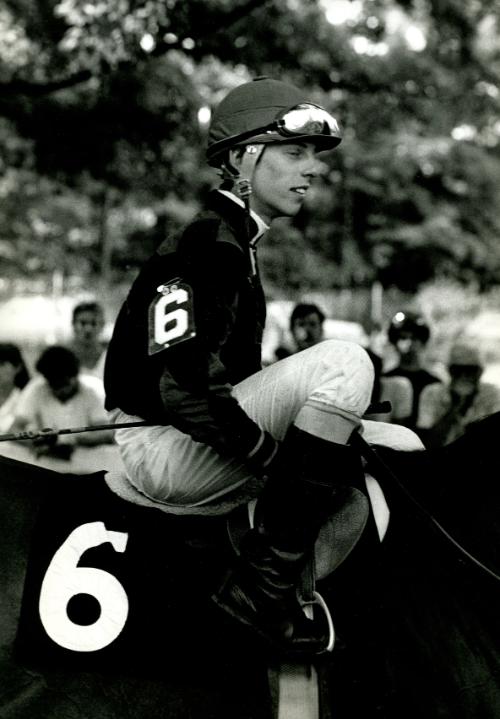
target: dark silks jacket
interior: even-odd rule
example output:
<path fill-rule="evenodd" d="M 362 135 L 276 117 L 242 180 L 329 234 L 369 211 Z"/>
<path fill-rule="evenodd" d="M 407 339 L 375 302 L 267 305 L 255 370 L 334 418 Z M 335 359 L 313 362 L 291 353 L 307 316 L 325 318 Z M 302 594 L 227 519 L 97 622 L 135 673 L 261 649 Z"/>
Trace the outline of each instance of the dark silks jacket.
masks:
<path fill-rule="evenodd" d="M 246 230 L 244 209 L 218 190 L 210 193 L 206 208 L 178 236 L 166 239 L 144 266 L 134 282 L 117 318 L 108 351 L 105 371 L 106 407 L 109 411 L 115 408 L 157 424 L 172 425 L 197 441 L 208 444 L 222 454 L 244 459 L 259 452 L 271 439 L 249 418 L 231 394 L 232 386 L 261 369 L 261 345 L 265 316 L 265 301 Z M 257 237 L 259 228 L 252 218 L 250 233 Z"/>

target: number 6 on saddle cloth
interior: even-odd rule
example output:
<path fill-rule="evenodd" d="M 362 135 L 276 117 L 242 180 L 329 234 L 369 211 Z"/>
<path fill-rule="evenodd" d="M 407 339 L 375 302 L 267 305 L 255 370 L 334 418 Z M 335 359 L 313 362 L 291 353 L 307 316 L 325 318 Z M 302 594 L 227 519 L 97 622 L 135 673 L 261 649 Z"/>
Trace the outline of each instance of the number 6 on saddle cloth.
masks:
<path fill-rule="evenodd" d="M 98 669 L 123 666 L 142 672 L 165 670 L 165 646 L 175 648 L 171 655 L 178 663 L 181 653 L 192 655 L 194 646 L 201 657 L 204 647 L 221 646 L 221 613 L 208 599 L 225 572 L 233 551 L 227 539 L 227 528 L 235 547 L 250 521 L 249 504 L 241 505 L 237 512 L 227 500 L 205 508 L 205 516 L 179 516 L 183 509 L 173 510 L 150 500 L 140 493 L 119 473 L 99 473 L 84 476 L 64 475 L 6 459 L 27 475 L 36 473 L 36 502 L 28 524 L 30 549 L 25 573 L 16 643 L 16 654 L 25 666 L 52 663 L 66 667 Z M 321 580 L 343 562 L 363 533 L 370 511 L 370 501 L 360 490 L 350 489 L 338 511 L 322 529 L 316 545 L 314 568 L 316 577 Z M 381 537 L 387 526 L 388 512 L 378 485 L 368 477 L 368 495 L 376 498 L 379 533 Z M 321 603 L 315 592 L 313 574 L 305 575 L 303 603 Z M 20 503 L 26 503 L 27 490 L 23 495 L 16 484 Z M 234 633 L 227 631 L 229 644 Z"/>

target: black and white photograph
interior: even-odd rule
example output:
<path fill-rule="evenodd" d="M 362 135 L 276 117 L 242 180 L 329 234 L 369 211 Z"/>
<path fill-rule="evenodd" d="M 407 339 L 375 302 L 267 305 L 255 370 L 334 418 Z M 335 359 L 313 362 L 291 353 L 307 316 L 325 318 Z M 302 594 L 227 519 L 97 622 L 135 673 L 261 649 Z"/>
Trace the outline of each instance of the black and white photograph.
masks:
<path fill-rule="evenodd" d="M 494 0 L 66 0 L 4 0 L 0 5 L 0 719 L 500 719 L 500 223 L 500 5 Z"/>

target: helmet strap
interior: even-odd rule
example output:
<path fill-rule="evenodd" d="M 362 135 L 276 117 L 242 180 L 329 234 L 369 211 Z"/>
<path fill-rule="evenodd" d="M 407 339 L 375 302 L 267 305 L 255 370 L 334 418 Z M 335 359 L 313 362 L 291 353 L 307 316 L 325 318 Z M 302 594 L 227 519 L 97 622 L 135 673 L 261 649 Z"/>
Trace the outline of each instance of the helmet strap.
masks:
<path fill-rule="evenodd" d="M 238 179 L 239 175 L 239 170 L 231 162 L 229 158 L 229 153 L 227 153 L 227 158 L 220 164 L 219 173 L 224 181 L 229 181 L 233 183 Z"/>
<path fill-rule="evenodd" d="M 245 147 L 241 160 L 238 176 L 236 180 L 236 190 L 238 195 L 244 202 L 247 212 L 250 213 L 249 199 L 252 192 L 252 183 L 255 167 L 262 154 L 264 148 L 264 144 L 250 144 Z"/>
<path fill-rule="evenodd" d="M 251 218 L 250 197 L 252 193 L 252 181 L 256 165 L 264 149 L 264 144 L 250 144 L 245 147 L 240 159 L 238 178 L 235 181 L 235 189 L 238 196 L 243 202 L 245 210 L 245 232 L 247 241 L 249 246 L 251 270 L 253 277 L 257 274 L 255 254 L 255 245 L 252 245 Z"/>

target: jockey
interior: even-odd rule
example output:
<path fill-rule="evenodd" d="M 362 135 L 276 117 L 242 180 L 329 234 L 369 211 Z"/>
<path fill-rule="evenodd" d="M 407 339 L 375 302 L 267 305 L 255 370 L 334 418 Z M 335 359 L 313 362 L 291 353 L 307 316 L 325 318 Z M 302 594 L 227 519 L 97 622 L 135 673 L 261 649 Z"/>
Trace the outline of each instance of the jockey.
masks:
<path fill-rule="evenodd" d="M 205 209 L 177 236 L 167 238 L 139 273 L 118 315 L 108 352 L 105 371 L 106 405 L 114 422 L 145 420 L 154 426 L 119 429 L 115 435 L 130 481 L 141 493 L 168 506 L 189 511 L 244 493 L 257 497 L 253 526 L 245 533 L 234 565 L 213 598 L 218 606 L 284 652 L 320 653 L 326 644 L 323 627 L 305 616 L 295 590 L 319 531 L 347 487 L 363 478 L 360 460 L 348 444 L 370 401 L 374 368 L 364 348 L 352 343 L 328 339 L 261 370 L 260 345 L 266 313 L 255 248 L 274 219 L 296 215 L 320 169 L 318 152 L 334 149 L 342 141 L 338 124 L 328 111 L 311 102 L 308 93 L 275 79 L 260 78 L 231 90 L 213 114 L 206 158 L 222 177 L 222 185 L 210 194 Z"/>

